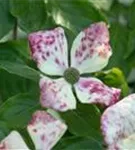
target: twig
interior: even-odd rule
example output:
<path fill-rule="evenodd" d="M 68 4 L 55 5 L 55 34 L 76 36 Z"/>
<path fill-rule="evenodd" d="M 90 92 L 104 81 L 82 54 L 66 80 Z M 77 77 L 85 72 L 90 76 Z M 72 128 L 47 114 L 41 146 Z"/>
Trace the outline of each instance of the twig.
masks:
<path fill-rule="evenodd" d="M 17 34 L 18 22 L 16 18 L 15 21 L 13 29 L 13 39 L 16 40 L 17 38 Z"/>

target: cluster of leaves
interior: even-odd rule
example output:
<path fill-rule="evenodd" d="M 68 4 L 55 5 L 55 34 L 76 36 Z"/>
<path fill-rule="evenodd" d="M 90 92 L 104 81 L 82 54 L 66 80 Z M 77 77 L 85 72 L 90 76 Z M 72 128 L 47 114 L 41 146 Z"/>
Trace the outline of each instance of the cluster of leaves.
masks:
<path fill-rule="evenodd" d="M 31 58 L 28 44 L 27 35 L 31 32 L 53 28 L 57 26 L 62 26 L 65 30 L 70 47 L 74 38 L 80 31 L 94 22 L 101 21 L 107 22 L 110 26 L 110 31 L 111 43 L 113 51 L 113 55 L 106 69 L 107 71 L 97 73 L 94 75 L 104 81 L 107 85 L 117 87 L 122 89 L 122 97 L 126 96 L 129 92 L 128 85 L 126 81 L 135 64 L 134 60 L 135 50 L 135 23 L 134 19 L 135 15 L 135 1 L 131 6 L 126 6 L 115 1 L 111 4 L 110 10 L 105 10 L 92 4 L 90 0 L 17 0 L 0 0 L 0 53 L 0 140 L 4 138 L 12 129 L 19 130 L 30 147 L 33 147 L 32 143 L 29 138 L 25 128 L 32 114 L 35 110 L 40 109 L 39 98 L 39 88 L 38 84 L 39 78 L 39 72 Z M 78 104 L 77 110 L 61 113 L 62 118 L 65 120 L 68 126 L 68 130 L 66 134 L 54 148 L 54 150 L 95 149 L 99 150 L 103 148 L 103 142 L 100 130 L 100 111 L 95 105 L 86 105 Z M 129 84 L 134 92 L 134 79 L 130 84 Z M 111 69 L 112 67 L 116 68 Z"/>

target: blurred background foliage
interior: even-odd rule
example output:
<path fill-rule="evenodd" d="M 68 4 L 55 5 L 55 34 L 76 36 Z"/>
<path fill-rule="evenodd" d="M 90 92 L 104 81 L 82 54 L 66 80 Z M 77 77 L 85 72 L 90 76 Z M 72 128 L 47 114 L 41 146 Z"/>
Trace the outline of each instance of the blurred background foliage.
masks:
<path fill-rule="evenodd" d="M 0 139 L 7 135 L 11 129 L 15 129 L 19 130 L 25 127 L 29 117 L 33 111 L 40 107 L 38 102 L 39 96 L 38 79 L 39 81 L 39 72 L 31 58 L 27 37 L 30 32 L 34 32 L 40 30 L 45 30 L 60 26 L 64 28 L 68 38 L 69 48 L 70 48 L 74 38 L 80 31 L 92 23 L 100 21 L 104 21 L 108 24 L 110 32 L 110 37 L 113 54 L 108 65 L 104 70 L 104 71 L 92 74 L 105 82 L 107 85 L 117 87 L 122 89 L 122 98 L 132 92 L 135 92 L 135 0 L 0 0 L 0 106 Z M 67 138 L 62 139 L 54 149 L 58 150 L 59 149 L 70 150 L 75 149 L 81 150 L 83 146 L 87 149 L 101 149 L 101 145 L 100 140 L 94 140 L 93 131 L 87 132 L 89 130 L 89 122 L 91 122 L 92 116 L 86 116 L 84 112 L 92 114 L 97 110 L 92 106 L 80 105 L 77 110 L 63 114 L 63 118 L 69 123 L 69 131 L 67 134 Z M 97 115 L 94 115 L 94 120 L 93 124 L 97 124 L 97 121 L 100 115 L 98 112 Z M 31 141 L 27 140 L 26 132 L 21 130 L 22 133 L 27 142 L 32 146 Z M 82 126 L 77 127 L 80 121 L 83 121 Z M 95 136 L 100 133 L 94 132 Z M 17 127 L 16 127 L 15 123 L 19 123 Z M 89 147 L 89 143 L 91 143 L 91 147 Z M 95 125 L 93 125 L 95 129 Z"/>

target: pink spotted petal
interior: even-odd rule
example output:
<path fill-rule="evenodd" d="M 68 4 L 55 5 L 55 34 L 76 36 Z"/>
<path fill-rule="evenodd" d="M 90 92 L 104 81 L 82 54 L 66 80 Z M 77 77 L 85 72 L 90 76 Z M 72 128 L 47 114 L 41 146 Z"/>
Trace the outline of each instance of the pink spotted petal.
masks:
<path fill-rule="evenodd" d="M 0 150 L 30 150 L 25 143 L 20 134 L 16 131 L 12 131 L 5 139 L 0 142 Z"/>
<path fill-rule="evenodd" d="M 79 102 L 86 103 L 97 103 L 105 105 L 105 106 L 109 106 L 115 103 L 119 100 L 120 93 L 120 89 L 112 88 L 109 87 L 104 84 L 99 80 L 95 78 L 80 78 L 78 82 L 74 85 L 78 99 L 81 101 Z"/>
<path fill-rule="evenodd" d="M 132 134 L 132 135 L 122 140 L 116 141 L 118 142 L 112 145 L 109 145 L 108 148 L 108 150 L 135 150 L 135 133 Z"/>
<path fill-rule="evenodd" d="M 134 150 L 135 148 L 135 94 L 133 94 L 129 96 L 120 101 L 112 106 L 108 107 L 103 114 L 101 120 L 101 129 L 104 136 L 105 142 L 108 146 L 108 150 Z"/>
<path fill-rule="evenodd" d="M 52 147 L 56 144 L 66 131 L 67 127 L 63 122 L 55 118 L 51 115 L 48 113 L 44 111 L 36 111 L 33 115 L 32 119 L 30 123 L 27 127 L 27 129 L 35 145 L 35 149 L 38 150 L 51 150 Z"/>
<path fill-rule="evenodd" d="M 81 73 L 86 73 L 95 72 L 100 70 L 106 66 L 111 55 L 112 54 L 111 49 L 109 42 L 109 34 L 107 26 L 104 22 L 100 22 L 98 23 L 92 24 L 90 27 L 79 33 L 79 34 L 74 41 L 73 44 L 71 51 L 71 66 L 77 68 L 80 72 Z"/>
<path fill-rule="evenodd" d="M 76 101 L 74 96 L 72 92 L 71 85 L 66 82 L 63 78 L 61 78 L 54 80 L 46 77 L 42 77 L 40 81 L 40 94 L 41 92 L 40 101 L 42 106 L 45 107 L 52 108 L 56 110 L 62 111 L 66 111 L 70 109 L 75 109 L 76 107 Z"/>
<path fill-rule="evenodd" d="M 43 72 L 50 75 L 63 75 L 63 73 L 68 66 L 68 62 L 67 59 L 68 55 L 67 48 L 67 41 L 64 32 L 65 31 L 61 28 L 59 27 L 52 30 L 44 31 L 40 31 L 29 35 L 29 41 L 33 59 L 35 60 L 37 64 L 39 69 Z"/>

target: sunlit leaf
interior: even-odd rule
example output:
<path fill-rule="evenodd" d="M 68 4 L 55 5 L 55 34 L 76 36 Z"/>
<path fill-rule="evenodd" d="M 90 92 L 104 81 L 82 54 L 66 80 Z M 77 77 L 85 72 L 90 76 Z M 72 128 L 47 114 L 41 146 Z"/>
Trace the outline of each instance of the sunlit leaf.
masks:
<path fill-rule="evenodd" d="M 14 18 L 10 13 L 9 10 L 9 0 L 0 0 L 0 38 L 2 38 L 4 36 L 13 28 L 15 19 Z"/>
<path fill-rule="evenodd" d="M 50 12 L 52 15 L 56 23 L 61 25 L 71 30 L 75 33 L 76 33 L 84 28 L 88 26 L 93 22 L 106 20 L 104 16 L 100 11 L 93 7 L 93 6 L 89 1 L 85 0 L 65 0 L 67 1 L 59 0 L 49 0 L 48 3 L 47 8 L 48 6 L 50 8 Z"/>
<path fill-rule="evenodd" d="M 37 82 L 39 79 L 39 75 L 38 71 L 37 71 L 34 69 L 28 66 L 25 62 L 29 57 L 29 54 L 27 50 L 27 46 L 26 49 L 22 46 L 24 46 L 23 43 L 19 43 L 17 40 L 17 42 L 13 41 L 10 42 L 1 43 L 0 46 L 0 68 L 4 69 L 10 73 L 18 75 L 25 78 L 33 80 Z"/>

